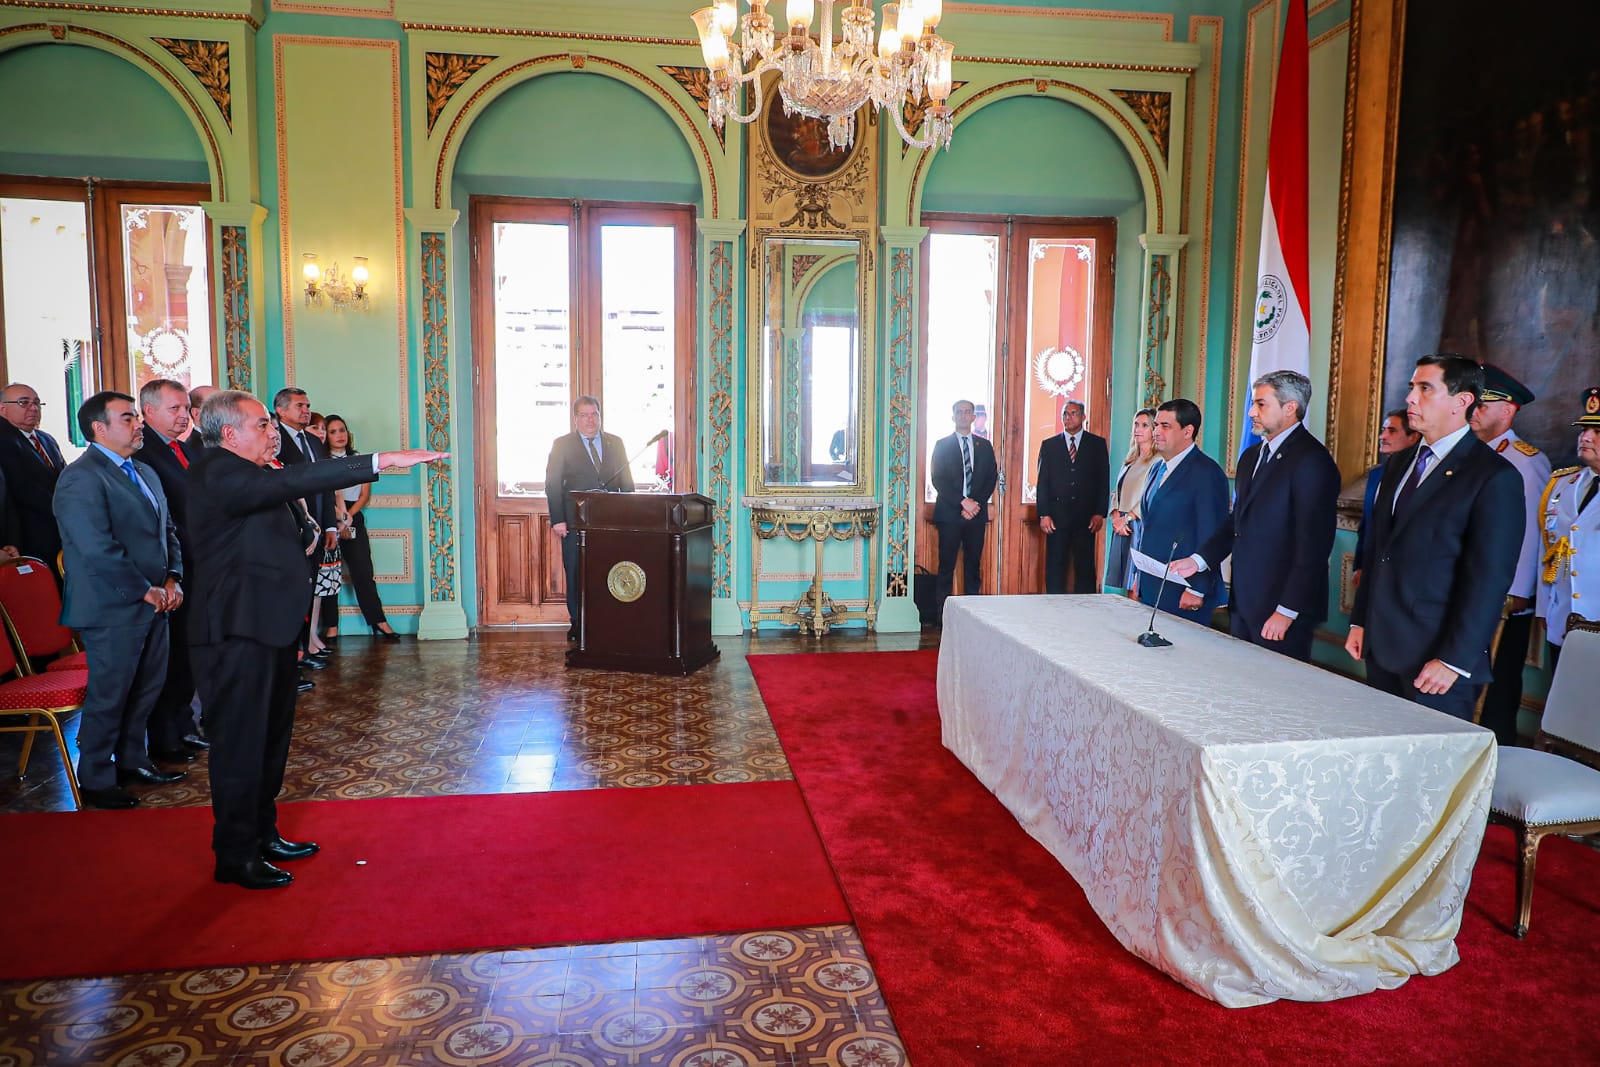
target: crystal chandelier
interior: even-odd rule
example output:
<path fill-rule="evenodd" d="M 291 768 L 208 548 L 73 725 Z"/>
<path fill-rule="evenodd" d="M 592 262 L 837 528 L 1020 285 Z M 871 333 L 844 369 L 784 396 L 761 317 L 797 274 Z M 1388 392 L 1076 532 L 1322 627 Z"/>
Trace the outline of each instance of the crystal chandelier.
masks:
<path fill-rule="evenodd" d="M 870 0 L 848 0 L 840 14 L 840 33 L 836 39 L 833 16 L 836 0 L 786 0 L 787 33 L 779 37 L 767 8 L 771 0 L 748 0 L 750 10 L 739 19 L 734 0 L 721 0 L 693 14 L 710 77 L 708 119 L 719 130 L 727 118 L 746 124 L 760 116 L 763 102 L 763 76 L 775 71 L 785 112 L 827 121 L 830 148 L 843 148 L 853 143 L 856 111 L 869 101 L 889 113 L 902 139 L 913 148 L 948 147 L 954 125 L 947 102 L 952 87 L 951 70 L 953 47 L 935 32 L 942 15 L 942 0 L 907 0 L 883 5 L 881 26 L 874 49 L 874 14 Z M 925 110 L 921 138 L 907 131 L 901 112 L 907 103 Z M 749 112 L 740 112 L 744 85 L 754 83 L 754 105 Z M 815 38 L 810 34 L 819 2 L 822 11 Z"/>

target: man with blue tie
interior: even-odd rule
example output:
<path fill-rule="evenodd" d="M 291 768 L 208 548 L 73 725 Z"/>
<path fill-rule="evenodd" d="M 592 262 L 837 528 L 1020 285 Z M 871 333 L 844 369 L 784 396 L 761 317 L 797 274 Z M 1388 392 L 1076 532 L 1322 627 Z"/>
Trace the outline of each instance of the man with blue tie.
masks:
<path fill-rule="evenodd" d="M 1423 437 L 1417 446 L 1393 455 L 1386 464 L 1364 548 L 1363 579 L 1357 591 L 1345 648 L 1354 659 L 1366 660 L 1367 684 L 1462 719 L 1472 719 L 1476 687 L 1491 681 L 1490 647 L 1516 572 L 1527 518 L 1521 478 L 1515 468 L 1473 434 L 1469 421 L 1486 384 L 1479 364 L 1457 354 L 1424 355 L 1414 368 L 1406 401 L 1408 421 Z"/>
<path fill-rule="evenodd" d="M 1175 561 L 1171 573 L 1187 579 L 1202 574 L 1218 576 L 1223 559 L 1233 558 L 1229 606 L 1232 635 L 1303 661 L 1309 661 L 1315 625 L 1327 617 L 1329 561 L 1335 534 L 1337 498 L 1341 487 L 1339 469 L 1325 447 L 1302 424 L 1313 391 L 1309 377 L 1288 369 L 1263 374 L 1253 384 L 1250 418 L 1254 432 L 1262 438 L 1240 456 L 1233 513 L 1192 556 Z"/>
<path fill-rule="evenodd" d="M 600 406 L 597 397 L 582 395 L 573 404 L 573 432 L 555 439 L 548 461 L 545 484 L 552 533 L 561 540 L 566 589 L 566 600 L 571 622 L 567 639 L 577 640 L 581 593 L 578 583 L 578 547 L 576 538 L 569 535 L 568 521 L 572 516 L 571 492 L 600 489 L 633 492 L 635 488 L 622 439 L 602 432 Z"/>
<path fill-rule="evenodd" d="M 61 623 L 77 630 L 88 655 L 89 680 L 80 720 L 78 774 L 85 803 L 102 808 L 131 808 L 138 799 L 122 787 L 134 784 L 159 785 L 179 780 L 184 774 L 160 772 L 151 762 L 146 747 L 146 724 L 166 677 L 169 643 L 169 613 L 182 604 L 182 556 L 176 532 L 159 479 L 151 468 L 130 458 L 143 444 L 142 424 L 133 397 L 109 390 L 88 398 L 77 412 L 79 427 L 91 446 L 61 474 L 52 503 L 63 542 L 65 582 Z"/>
<path fill-rule="evenodd" d="M 992 444 L 973 433 L 976 407 L 970 400 L 958 400 L 951 409 L 955 432 L 936 442 L 930 462 L 930 474 L 936 493 L 933 518 L 939 537 L 935 618 L 942 621 L 943 605 L 952 593 L 958 555 L 964 555 L 964 593 L 971 596 L 981 591 L 981 562 L 988 518 L 987 507 L 997 483 L 998 469 Z"/>
<path fill-rule="evenodd" d="M 1136 578 L 1137 595 L 1143 603 L 1205 625 L 1214 609 L 1226 600 L 1223 584 L 1204 574 L 1192 589 L 1180 579 L 1167 582 L 1164 593 L 1161 589 L 1168 562 L 1198 553 L 1203 541 L 1228 518 L 1228 483 L 1220 466 L 1197 446 L 1202 412 L 1191 400 L 1179 398 L 1159 406 L 1151 437 L 1159 458 L 1150 471 L 1141 501 L 1143 529 L 1135 560 L 1140 572 Z"/>
<path fill-rule="evenodd" d="M 62 545 L 51 504 L 56 483 L 67 464 L 53 436 L 39 428 L 45 404 L 32 386 L 12 382 L 0 394 L 0 480 L 6 495 L 6 520 L 20 553 L 46 562 L 52 574 L 57 574 L 57 556 Z"/>

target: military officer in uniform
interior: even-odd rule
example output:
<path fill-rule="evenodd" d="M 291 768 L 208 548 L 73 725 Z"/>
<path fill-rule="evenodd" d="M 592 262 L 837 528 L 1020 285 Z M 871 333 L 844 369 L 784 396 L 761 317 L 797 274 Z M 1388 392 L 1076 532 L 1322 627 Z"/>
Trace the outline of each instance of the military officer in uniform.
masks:
<path fill-rule="evenodd" d="M 1544 553 L 1538 614 L 1545 620 L 1553 668 L 1569 627 L 1576 620 L 1600 621 L 1600 396 L 1600 394 L 1600 387 L 1589 389 L 1583 396 L 1582 413 L 1574 425 L 1578 430 L 1578 465 L 1553 472 L 1541 505 Z"/>
<path fill-rule="evenodd" d="M 1522 479 L 1526 512 L 1526 523 L 1516 573 L 1508 593 L 1505 620 L 1491 669 L 1493 678 L 1483 702 L 1480 724 L 1494 731 L 1500 745 L 1517 744 L 1517 719 L 1523 691 L 1523 670 L 1531 634 L 1542 554 L 1539 502 L 1550 478 L 1551 464 L 1546 456 L 1516 433 L 1512 425 L 1521 408 L 1535 401 L 1534 393 L 1508 373 L 1491 364 L 1484 364 L 1485 388 L 1469 421 L 1476 436 L 1515 467 Z"/>

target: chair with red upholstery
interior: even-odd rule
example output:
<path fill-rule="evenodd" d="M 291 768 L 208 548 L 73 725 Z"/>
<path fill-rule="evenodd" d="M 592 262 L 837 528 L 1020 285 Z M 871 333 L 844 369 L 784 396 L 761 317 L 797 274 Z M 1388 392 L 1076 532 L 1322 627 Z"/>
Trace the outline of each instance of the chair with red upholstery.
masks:
<path fill-rule="evenodd" d="M 48 731 L 54 738 L 62 760 L 75 808 L 82 808 L 81 796 L 70 752 L 61 728 L 64 719 L 81 708 L 86 692 L 88 674 L 86 670 L 49 671 L 41 674 L 24 675 L 12 641 L 0 642 L 0 676 L 17 675 L 0 682 L 0 723 L 13 718 L 22 718 L 22 724 L 0 724 L 0 732 L 25 732 L 18 772 L 19 778 L 26 775 L 35 734 Z M 0 607 L 8 632 L 16 633 L 13 621 L 4 609 Z"/>
<path fill-rule="evenodd" d="M 0 607 L 4 608 L 7 629 L 18 650 L 18 672 L 25 676 L 35 673 L 31 660 L 54 656 L 45 669 L 49 671 L 87 670 L 86 654 L 80 650 L 71 630 L 59 623 L 62 608 L 59 589 L 46 564 L 36 558 L 20 557 L 0 562 Z"/>

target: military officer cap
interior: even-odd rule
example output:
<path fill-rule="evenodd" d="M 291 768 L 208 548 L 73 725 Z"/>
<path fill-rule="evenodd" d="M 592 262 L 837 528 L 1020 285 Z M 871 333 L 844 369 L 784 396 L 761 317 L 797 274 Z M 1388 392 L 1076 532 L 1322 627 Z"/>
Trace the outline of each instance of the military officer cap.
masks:
<path fill-rule="evenodd" d="M 1479 398 L 1482 401 L 1505 401 L 1524 406 L 1535 401 L 1535 395 L 1528 388 L 1507 372 L 1492 364 L 1484 363 L 1482 367 L 1486 384 Z"/>
<path fill-rule="evenodd" d="M 1576 427 L 1600 428 L 1600 386 L 1588 390 L 1583 394 L 1582 405 L 1582 414 L 1572 425 Z"/>

